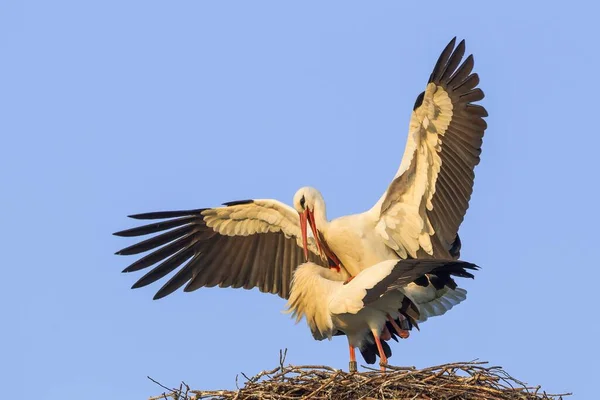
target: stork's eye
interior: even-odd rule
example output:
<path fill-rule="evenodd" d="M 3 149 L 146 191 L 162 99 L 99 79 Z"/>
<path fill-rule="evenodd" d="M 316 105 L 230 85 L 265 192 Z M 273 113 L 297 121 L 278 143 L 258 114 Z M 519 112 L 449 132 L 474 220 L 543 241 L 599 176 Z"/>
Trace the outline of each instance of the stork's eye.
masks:
<path fill-rule="evenodd" d="M 302 208 L 303 210 L 305 207 L 305 198 L 303 195 L 302 198 L 300 200 L 300 205 Z"/>

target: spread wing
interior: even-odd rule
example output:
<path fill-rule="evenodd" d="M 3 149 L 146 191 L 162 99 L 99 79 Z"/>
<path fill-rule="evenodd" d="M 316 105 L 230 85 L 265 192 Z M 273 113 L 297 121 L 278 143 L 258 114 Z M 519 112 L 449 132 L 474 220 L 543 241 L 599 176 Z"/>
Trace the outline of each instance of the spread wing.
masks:
<path fill-rule="evenodd" d="M 292 208 L 276 200 L 249 200 L 228 203 L 223 207 L 181 211 L 154 212 L 129 216 L 133 219 L 162 221 L 118 232 L 114 235 L 125 237 L 136 237 L 159 232 L 163 233 L 118 251 L 117 255 L 130 255 L 152 251 L 129 266 L 122 272 L 130 272 L 152 268 L 131 287 L 142 287 L 152 283 L 180 268 L 162 287 L 153 298 L 158 300 L 185 285 L 184 291 L 189 292 L 202 287 L 229 287 L 250 289 L 258 286 L 260 291 L 277 294 L 288 299 L 293 270 L 304 261 L 298 213 Z M 309 260 L 317 264 L 327 266 L 319 256 L 313 238 L 309 237 Z"/>
<path fill-rule="evenodd" d="M 487 126 L 483 117 L 487 116 L 486 108 L 472 103 L 484 99 L 484 93 L 477 87 L 479 80 L 478 75 L 472 72 L 474 62 L 471 54 L 460 64 L 466 48 L 463 40 L 455 48 L 455 37 L 446 47 L 437 61 L 425 90 L 418 97 L 411 117 L 407 142 L 400 167 L 388 189 L 371 211 L 377 216 L 376 230 L 390 248 L 394 249 L 401 258 L 414 257 L 458 258 L 460 247 L 458 230 L 466 212 L 473 188 L 474 168 L 479 162 L 483 135 Z"/>

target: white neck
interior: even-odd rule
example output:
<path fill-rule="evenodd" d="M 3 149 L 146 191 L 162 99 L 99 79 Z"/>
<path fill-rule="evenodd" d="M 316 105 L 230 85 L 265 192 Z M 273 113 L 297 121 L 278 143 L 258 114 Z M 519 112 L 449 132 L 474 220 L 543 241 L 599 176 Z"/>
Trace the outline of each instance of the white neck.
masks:
<path fill-rule="evenodd" d="M 314 212 L 315 221 L 318 229 L 320 231 L 323 233 L 327 230 L 329 226 L 329 222 L 327 219 L 325 211 L 323 209 L 315 207 Z"/>
<path fill-rule="evenodd" d="M 327 219 L 326 212 L 326 208 L 324 199 L 320 196 L 318 196 L 315 201 L 313 212 L 314 213 L 315 221 L 319 230 L 324 233 L 327 229 L 329 225 L 329 221 Z"/>

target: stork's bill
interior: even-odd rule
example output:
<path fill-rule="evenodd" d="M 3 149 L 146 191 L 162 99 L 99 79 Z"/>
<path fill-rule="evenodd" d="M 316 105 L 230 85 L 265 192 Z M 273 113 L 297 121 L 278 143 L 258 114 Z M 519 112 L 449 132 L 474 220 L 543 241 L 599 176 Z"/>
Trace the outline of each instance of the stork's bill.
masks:
<path fill-rule="evenodd" d="M 308 260 L 308 247 L 307 226 L 307 222 L 310 227 L 318 249 L 319 253 L 324 256 L 323 250 L 321 246 L 320 241 L 318 237 L 318 233 L 317 226 L 315 221 L 314 214 L 310 209 L 306 208 L 305 210 L 299 213 L 303 249 L 306 263 Z"/>

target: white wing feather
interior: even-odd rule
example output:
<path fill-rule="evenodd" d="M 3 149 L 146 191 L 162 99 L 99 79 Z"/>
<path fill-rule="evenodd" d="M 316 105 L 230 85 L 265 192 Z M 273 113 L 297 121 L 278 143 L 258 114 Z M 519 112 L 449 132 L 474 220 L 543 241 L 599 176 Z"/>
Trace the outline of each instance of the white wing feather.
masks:
<path fill-rule="evenodd" d="M 264 199 L 257 199 L 250 203 L 227 207 L 222 207 L 207 209 L 202 212 L 206 225 L 222 235 L 231 236 L 246 236 L 259 233 L 282 232 L 288 238 L 295 237 L 299 247 L 302 247 L 301 233 L 298 214 L 293 208 L 276 200 Z M 308 236 L 308 247 L 311 252 L 318 255 L 319 253 L 313 238 Z"/>
<path fill-rule="evenodd" d="M 427 254 L 433 255 L 433 246 L 430 238 L 435 232 L 426 211 L 433 209 L 432 200 L 435 190 L 435 185 L 441 166 L 441 159 L 439 155 L 441 148 L 441 139 L 452 118 L 452 103 L 448 95 L 441 86 L 429 83 L 425 91 L 422 104 L 412 114 L 407 142 L 401 164 L 394 178 L 398 185 L 392 185 L 371 211 L 381 215 L 375 229 L 389 247 L 393 249 L 403 258 L 411 257 L 416 258 L 418 250 L 422 248 Z"/>

